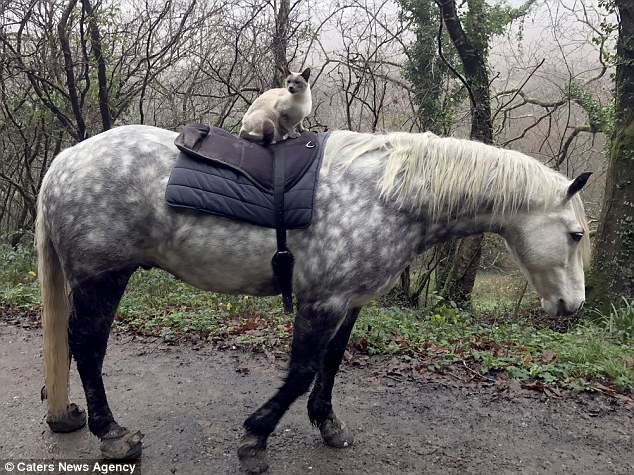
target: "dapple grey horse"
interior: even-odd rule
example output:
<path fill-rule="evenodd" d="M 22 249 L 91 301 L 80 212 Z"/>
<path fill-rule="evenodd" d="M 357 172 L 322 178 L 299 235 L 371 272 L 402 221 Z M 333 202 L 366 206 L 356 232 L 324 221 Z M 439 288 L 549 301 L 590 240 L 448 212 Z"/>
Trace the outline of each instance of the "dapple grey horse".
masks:
<path fill-rule="evenodd" d="M 267 470 L 266 441 L 289 406 L 314 383 L 308 402 L 308 416 L 329 446 L 342 447 L 352 444 L 352 434 L 333 412 L 331 398 L 334 381 L 352 328 L 361 306 L 390 289 L 415 256 L 436 243 L 486 231 L 501 234 L 531 284 L 541 296 L 543 308 L 553 316 L 576 312 L 584 302 L 584 260 L 589 250 L 586 218 L 578 193 L 589 177 L 589 172 L 572 181 L 525 155 L 474 142 L 423 134 L 394 133 L 382 135 L 335 131 L 327 141 L 316 194 L 313 222 L 308 229 L 288 231 L 288 244 L 296 259 L 293 283 L 298 302 L 288 374 L 276 394 L 247 419 L 238 453 L 243 466 L 252 473 Z M 275 294 L 270 260 L 277 247 L 274 230 L 167 206 L 163 197 L 168 177 L 179 152 L 173 143 L 177 133 L 148 126 L 122 126 L 94 136 L 60 153 L 47 172 L 39 196 L 36 234 L 43 305 L 44 353 L 49 426 L 56 431 L 72 431 L 85 424 L 85 412 L 68 400 L 69 355 L 75 358 L 87 401 L 89 430 L 100 439 L 104 458 L 139 458 L 142 434 L 125 429 L 117 423 L 108 406 L 101 370 L 113 317 L 130 276 L 140 267 L 158 267 L 201 289 L 261 296 Z"/>

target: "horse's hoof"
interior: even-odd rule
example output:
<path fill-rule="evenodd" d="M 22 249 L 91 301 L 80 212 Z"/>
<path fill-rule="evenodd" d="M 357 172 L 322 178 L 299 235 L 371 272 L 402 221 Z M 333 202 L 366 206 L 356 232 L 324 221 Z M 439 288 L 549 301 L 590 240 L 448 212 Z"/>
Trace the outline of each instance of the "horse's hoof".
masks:
<path fill-rule="evenodd" d="M 266 448 L 266 438 L 255 435 L 248 432 L 242 437 L 242 439 L 238 449 L 238 457 L 243 468 L 250 473 L 261 473 L 267 470 L 269 467 Z"/>
<path fill-rule="evenodd" d="M 326 420 L 318 425 L 323 440 L 328 446 L 336 448 L 343 448 L 351 446 L 353 443 L 353 433 L 347 428 L 346 424 L 338 420 L 334 414 L 331 414 Z"/>
<path fill-rule="evenodd" d="M 48 415 L 46 421 L 50 428 L 53 432 L 68 433 L 80 429 L 86 425 L 86 414 L 84 410 L 78 407 L 75 403 L 72 403 L 67 406 L 67 411 L 62 415 L 55 417 Z"/>
<path fill-rule="evenodd" d="M 135 460 L 141 457 L 142 450 L 142 440 L 145 435 L 138 431 L 134 434 L 130 433 L 127 429 L 117 426 L 104 435 L 101 439 L 101 443 L 100 447 L 103 458 L 109 460 Z"/>

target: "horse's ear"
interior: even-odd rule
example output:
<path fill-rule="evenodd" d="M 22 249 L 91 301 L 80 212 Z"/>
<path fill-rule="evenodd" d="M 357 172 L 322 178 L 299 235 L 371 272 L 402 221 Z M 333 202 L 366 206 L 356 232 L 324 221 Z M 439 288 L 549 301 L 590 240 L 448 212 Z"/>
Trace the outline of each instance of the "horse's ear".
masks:
<path fill-rule="evenodd" d="M 308 81 L 308 80 L 310 76 L 311 70 L 310 68 L 306 68 L 301 74 L 301 75 L 304 79 L 304 80 Z"/>
<path fill-rule="evenodd" d="M 566 200 L 572 197 L 584 187 L 592 173 L 593 172 L 584 172 L 574 179 L 572 183 L 569 186 L 566 193 Z"/>

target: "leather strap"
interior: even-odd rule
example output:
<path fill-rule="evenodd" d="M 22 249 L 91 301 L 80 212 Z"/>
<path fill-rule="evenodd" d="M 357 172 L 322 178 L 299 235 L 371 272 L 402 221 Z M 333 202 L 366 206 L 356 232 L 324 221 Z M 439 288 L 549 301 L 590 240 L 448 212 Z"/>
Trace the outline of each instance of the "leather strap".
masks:
<path fill-rule="evenodd" d="M 274 159 L 274 203 L 277 247 L 277 251 L 272 259 L 272 265 L 274 277 L 278 288 L 281 292 L 284 310 L 285 313 L 293 313 L 292 284 L 294 261 L 294 256 L 287 247 L 284 211 L 285 164 L 285 153 L 283 148 L 279 148 L 275 150 Z"/>

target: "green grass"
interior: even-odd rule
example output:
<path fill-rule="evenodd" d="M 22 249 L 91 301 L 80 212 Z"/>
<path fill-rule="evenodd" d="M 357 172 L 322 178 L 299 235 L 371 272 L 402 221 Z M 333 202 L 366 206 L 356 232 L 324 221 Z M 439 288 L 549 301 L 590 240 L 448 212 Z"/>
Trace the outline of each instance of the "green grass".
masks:
<path fill-rule="evenodd" d="M 597 310 L 591 313 L 597 316 L 599 321 L 601 321 L 610 334 L 626 342 L 634 339 L 634 300 L 628 300 L 623 297 L 620 308 L 612 304 L 612 308 L 609 315 Z"/>
<path fill-rule="evenodd" d="M 169 274 L 156 270 L 137 272 L 132 278 L 120 305 L 115 321 L 117 328 L 147 335 L 157 335 L 170 339 L 187 337 L 204 338 L 210 341 L 223 341 L 231 344 L 251 346 L 262 349 L 267 349 L 287 345 L 291 329 L 290 325 L 291 319 L 282 313 L 280 297 L 256 298 L 240 295 L 228 295 L 201 291 L 179 281 Z"/>
<path fill-rule="evenodd" d="M 531 288 L 526 286 L 526 281 L 519 273 L 507 274 L 509 273 L 487 272 L 480 272 L 477 276 L 472 295 L 473 302 L 472 304 L 474 312 L 479 314 L 498 315 L 503 315 L 514 314 L 518 309 L 518 302 L 520 302 L 519 310 L 527 311 L 539 307 L 540 303 L 539 297 Z"/>
<path fill-rule="evenodd" d="M 547 327 L 549 319 L 533 319 L 538 301 L 534 293 L 526 292 L 519 307 L 518 301 L 523 289 L 523 281 L 498 274 L 481 273 L 476 286 L 472 311 L 466 312 L 447 304 L 425 311 L 380 304 L 388 299 L 372 303 L 362 311 L 351 338 L 351 350 L 362 355 L 387 354 L 420 361 L 422 366 L 433 371 L 454 364 L 464 362 L 483 375 L 502 370 L 519 381 L 534 381 L 578 390 L 600 385 L 628 392 L 634 391 L 634 303 L 625 301 L 608 315 L 578 323 L 563 332 Z M 267 351 L 288 349 L 292 332 L 292 319 L 282 313 L 280 298 L 256 298 L 238 295 L 233 296 L 200 291 L 159 270 L 137 272 L 131 280 L 115 319 L 118 330 L 157 336 L 170 340 L 187 339 L 202 339 L 221 345 L 233 345 Z M 0 305 L 26 309 L 37 307 L 39 302 L 33 251 L 27 246 L 16 249 L 0 246 Z"/>

